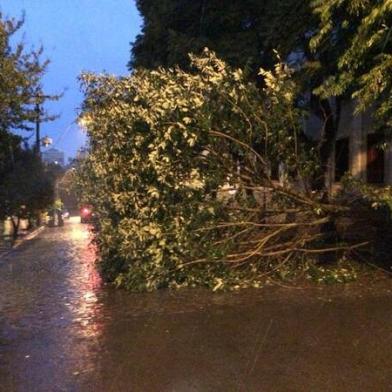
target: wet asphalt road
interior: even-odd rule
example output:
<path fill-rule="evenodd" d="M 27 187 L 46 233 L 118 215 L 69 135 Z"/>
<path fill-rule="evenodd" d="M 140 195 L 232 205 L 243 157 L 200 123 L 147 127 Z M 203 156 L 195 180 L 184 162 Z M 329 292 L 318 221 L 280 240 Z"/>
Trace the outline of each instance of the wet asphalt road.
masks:
<path fill-rule="evenodd" d="M 150 294 L 131 294 L 106 287 L 102 284 L 94 266 L 94 248 L 90 246 L 87 226 L 71 221 L 62 228 L 46 229 L 39 237 L 24 244 L 13 253 L 0 261 L 0 391 L 76 391 L 360 391 L 392 391 L 392 285 L 389 280 L 366 288 L 354 286 L 299 290 L 279 288 L 242 291 L 238 293 L 212 294 L 204 290 L 172 292 L 163 291 Z"/>

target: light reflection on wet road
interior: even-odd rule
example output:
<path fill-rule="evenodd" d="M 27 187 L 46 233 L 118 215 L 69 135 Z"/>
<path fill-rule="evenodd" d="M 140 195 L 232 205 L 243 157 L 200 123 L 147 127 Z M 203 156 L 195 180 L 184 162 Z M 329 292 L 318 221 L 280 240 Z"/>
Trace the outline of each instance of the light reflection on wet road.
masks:
<path fill-rule="evenodd" d="M 1 263 L 0 291 L 2 295 L 0 302 L 1 317 L 0 322 L 0 364 L 0 377 L 5 379 L 0 388 L 20 391 L 73 390 L 73 376 L 82 372 L 87 373 L 96 368 L 91 354 L 96 348 L 100 333 L 101 323 L 99 315 L 101 307 L 96 296 L 101 286 L 101 281 L 94 267 L 95 254 L 94 249 L 89 243 L 87 227 L 73 221 L 64 228 L 47 229 L 41 237 L 23 246 Z"/>
<path fill-rule="evenodd" d="M 242 291 L 238 294 L 214 294 L 201 290 L 173 292 L 162 291 L 150 294 L 131 294 L 105 287 L 96 272 L 94 247 L 90 245 L 87 227 L 72 220 L 61 228 L 47 229 L 39 236 L 0 261 L 0 390 L 6 392 L 64 391 L 340 391 L 392 391 L 390 374 L 392 367 L 392 307 L 391 282 L 385 282 L 374 290 L 335 288 L 321 292 L 317 290 L 299 291 L 276 289 Z"/>

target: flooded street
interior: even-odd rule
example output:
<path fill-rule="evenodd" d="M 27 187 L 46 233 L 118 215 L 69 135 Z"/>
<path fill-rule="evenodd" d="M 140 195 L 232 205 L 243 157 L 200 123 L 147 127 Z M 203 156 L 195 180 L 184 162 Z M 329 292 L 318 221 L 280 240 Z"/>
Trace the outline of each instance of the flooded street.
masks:
<path fill-rule="evenodd" d="M 0 261 L 0 390 L 5 392 L 22 391 L 226 391 L 392 391 L 392 284 L 386 281 L 373 289 L 338 286 L 321 290 L 316 288 L 303 290 L 279 288 L 214 294 L 204 290 L 164 291 L 148 294 L 131 294 L 104 286 L 96 272 L 94 248 L 89 243 L 88 227 L 73 219 L 60 228 L 47 229 L 36 238 L 27 242 Z"/>

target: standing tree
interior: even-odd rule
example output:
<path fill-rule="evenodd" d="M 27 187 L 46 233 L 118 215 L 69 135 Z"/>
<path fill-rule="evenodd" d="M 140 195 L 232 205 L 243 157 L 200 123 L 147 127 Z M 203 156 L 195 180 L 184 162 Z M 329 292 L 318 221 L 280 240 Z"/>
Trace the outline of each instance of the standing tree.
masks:
<path fill-rule="evenodd" d="M 13 227 L 13 234 L 15 238 L 18 234 L 19 225 L 21 219 L 27 219 L 30 221 L 53 202 L 53 176 L 48 171 L 33 150 L 26 148 L 18 148 L 14 153 L 13 161 L 8 169 L 2 176 L 2 180 L 0 190 L 0 220 L 11 216 L 11 220 Z"/>
<path fill-rule="evenodd" d="M 319 119 L 319 128 L 312 130 L 317 132 L 317 140 L 308 137 L 309 144 L 314 142 L 314 147 L 319 156 L 320 164 L 312 181 L 313 188 L 318 190 L 324 189 L 328 181 L 329 164 L 338 130 L 344 101 L 350 98 L 350 91 L 336 89 L 329 94 L 324 94 L 324 87 L 331 84 L 331 78 L 339 72 L 338 59 L 343 55 L 352 36 L 359 23 L 357 19 L 351 18 L 348 12 L 337 12 L 334 16 L 334 21 L 337 25 L 330 36 L 326 34 L 330 21 L 324 21 L 320 24 L 319 15 L 320 9 L 328 2 L 316 1 L 299 2 L 295 0 L 281 0 L 277 1 L 269 1 L 265 18 L 265 45 L 269 51 L 274 48 L 296 69 L 296 79 L 299 84 L 302 96 L 299 102 L 309 113 Z M 344 27 L 348 20 L 350 21 L 349 26 Z M 317 38 L 321 36 L 325 39 Z"/>
<path fill-rule="evenodd" d="M 27 52 L 21 42 L 14 45 L 10 42 L 14 35 L 23 26 L 23 20 L 7 19 L 0 12 L 0 120 L 0 129 L 9 132 L 13 130 L 32 130 L 31 124 L 35 122 L 37 116 L 36 109 L 36 103 L 42 104 L 49 99 L 56 99 L 58 96 L 49 96 L 42 93 L 41 81 L 49 63 L 48 59 L 41 63 L 40 58 L 43 52 L 42 47 L 35 51 Z"/>
<path fill-rule="evenodd" d="M 12 39 L 23 25 L 23 20 L 10 19 L 5 17 L 0 13 L 0 193 L 0 214 L 2 218 L 9 216 L 15 216 L 15 228 L 17 229 L 20 217 L 30 217 L 40 210 L 44 208 L 51 199 L 51 188 L 38 155 L 31 157 L 32 153 L 27 147 L 21 148 L 22 138 L 13 134 L 14 131 L 32 131 L 36 125 L 39 129 L 39 122 L 48 121 L 54 118 L 44 111 L 43 106 L 47 100 L 57 100 L 60 96 L 44 94 L 41 81 L 49 62 L 40 60 L 43 51 L 42 47 L 34 51 L 26 51 L 23 43 L 13 43 Z M 40 141 L 38 136 L 37 147 Z"/>
<path fill-rule="evenodd" d="M 224 7 L 221 1 L 215 0 L 197 0 L 190 2 L 186 0 L 165 0 L 157 2 L 150 0 L 137 0 L 137 7 L 144 19 L 142 32 L 136 39 L 132 48 L 132 57 L 128 67 L 132 69 L 137 67 L 150 68 L 156 68 L 160 66 L 169 67 L 177 65 L 185 69 L 189 67 L 188 53 L 199 53 L 206 47 L 210 48 L 229 63 L 235 66 L 249 65 L 256 71 L 261 64 L 262 38 L 260 32 L 263 23 L 261 19 L 264 12 L 266 1 L 254 0 L 229 0 L 224 2 Z"/>
<path fill-rule="evenodd" d="M 50 115 L 43 108 L 46 101 L 58 100 L 62 95 L 52 95 L 44 93 L 42 85 L 42 78 L 46 71 L 50 60 L 41 61 L 43 50 L 42 46 L 38 50 L 26 51 L 23 42 L 12 44 L 12 39 L 23 25 L 23 20 L 7 19 L 0 12 L 0 130 L 3 132 L 11 132 L 15 130 L 24 130 L 29 131 L 33 130 L 37 123 L 54 120 L 56 116 Z"/>
<path fill-rule="evenodd" d="M 315 12 L 319 17 L 320 28 L 318 33 L 312 40 L 312 48 L 317 52 L 328 42 L 334 41 L 338 32 L 344 32 L 346 39 L 343 48 L 333 60 L 336 64 L 336 72 L 332 75 L 320 86 L 319 91 L 324 98 L 346 94 L 357 100 L 359 111 L 372 107 L 376 109 L 377 118 L 382 120 L 384 126 L 392 127 L 392 6 L 392 2 L 388 0 L 383 0 L 375 2 L 356 0 L 346 1 L 328 0 L 328 1 L 314 1 Z"/>

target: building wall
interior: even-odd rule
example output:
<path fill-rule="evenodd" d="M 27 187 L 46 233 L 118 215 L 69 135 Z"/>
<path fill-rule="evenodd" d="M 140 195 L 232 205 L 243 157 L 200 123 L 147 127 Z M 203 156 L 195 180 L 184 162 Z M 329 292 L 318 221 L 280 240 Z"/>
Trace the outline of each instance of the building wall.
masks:
<path fill-rule="evenodd" d="M 341 118 L 338 130 L 337 139 L 348 137 L 349 139 L 350 151 L 349 163 L 351 175 L 366 182 L 367 178 L 367 135 L 374 133 L 374 128 L 371 113 L 371 111 L 359 114 L 354 114 L 355 110 L 355 101 L 350 101 L 342 104 Z M 392 146 L 389 146 L 384 153 L 384 184 L 392 184 Z M 331 161 L 331 174 L 332 182 L 334 179 L 334 158 Z"/>
<path fill-rule="evenodd" d="M 374 127 L 371 114 L 371 111 L 359 114 L 355 114 L 355 102 L 352 100 L 342 103 L 341 115 L 336 139 L 349 138 L 349 169 L 351 174 L 355 177 L 364 181 L 367 181 L 367 158 L 368 152 L 367 139 L 368 135 L 374 133 Z M 305 133 L 315 140 L 321 139 L 321 132 L 323 124 L 317 116 L 311 114 L 304 123 Z M 392 143 L 384 152 L 384 183 L 387 185 L 392 185 Z M 335 182 L 335 150 L 329 162 L 329 174 L 327 180 L 327 185 L 331 188 Z"/>
<path fill-rule="evenodd" d="M 42 153 L 42 158 L 44 162 L 49 163 L 57 163 L 63 166 L 64 164 L 64 154 L 62 151 L 55 149 L 52 148 Z"/>

